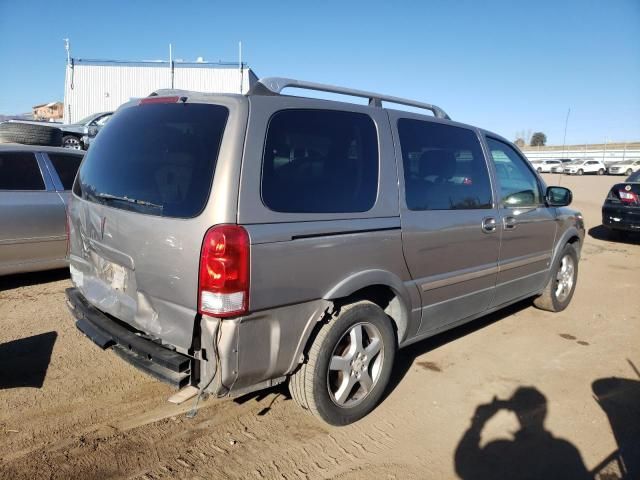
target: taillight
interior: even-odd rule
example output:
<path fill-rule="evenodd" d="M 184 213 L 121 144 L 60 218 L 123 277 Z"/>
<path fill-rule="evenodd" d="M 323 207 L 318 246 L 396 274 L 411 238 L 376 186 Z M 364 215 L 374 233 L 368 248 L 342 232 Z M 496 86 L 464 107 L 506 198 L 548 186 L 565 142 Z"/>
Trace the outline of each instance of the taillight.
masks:
<path fill-rule="evenodd" d="M 618 195 L 620 199 L 623 203 L 630 204 L 637 204 L 639 203 L 639 199 L 637 194 L 633 192 L 629 191 L 619 190 Z"/>
<path fill-rule="evenodd" d="M 198 307 L 198 313 L 222 317 L 235 316 L 246 312 L 248 308 L 249 282 L 249 236 L 243 227 L 235 225 L 218 225 L 209 229 L 205 235 L 201 252 L 199 272 Z"/>

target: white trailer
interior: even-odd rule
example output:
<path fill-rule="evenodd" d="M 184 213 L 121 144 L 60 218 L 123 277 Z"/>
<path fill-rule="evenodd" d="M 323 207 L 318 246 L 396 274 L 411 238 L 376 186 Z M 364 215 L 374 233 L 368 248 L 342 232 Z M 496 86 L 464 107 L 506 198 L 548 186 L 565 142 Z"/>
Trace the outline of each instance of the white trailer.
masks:
<path fill-rule="evenodd" d="M 171 88 L 216 93 L 246 93 L 257 80 L 257 76 L 246 64 L 219 62 L 144 61 L 140 62 L 105 60 L 88 60 L 69 57 L 66 68 L 64 102 L 64 123 L 72 123 L 94 113 L 112 111 L 131 98 L 145 97 L 157 89 Z"/>

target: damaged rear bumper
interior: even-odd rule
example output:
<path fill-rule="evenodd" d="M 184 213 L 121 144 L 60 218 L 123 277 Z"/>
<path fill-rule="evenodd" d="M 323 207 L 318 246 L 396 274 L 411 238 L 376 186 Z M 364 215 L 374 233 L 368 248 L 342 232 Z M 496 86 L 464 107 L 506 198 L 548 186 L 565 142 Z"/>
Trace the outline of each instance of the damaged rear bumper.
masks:
<path fill-rule="evenodd" d="M 145 337 L 125 324 L 121 323 L 97 309 L 87 301 L 77 288 L 67 288 L 66 293 L 69 310 L 76 320 L 76 327 L 102 349 L 112 348 L 115 353 L 135 367 L 160 380 L 179 388 L 190 384 L 194 364 L 197 360 L 163 346 Z"/>

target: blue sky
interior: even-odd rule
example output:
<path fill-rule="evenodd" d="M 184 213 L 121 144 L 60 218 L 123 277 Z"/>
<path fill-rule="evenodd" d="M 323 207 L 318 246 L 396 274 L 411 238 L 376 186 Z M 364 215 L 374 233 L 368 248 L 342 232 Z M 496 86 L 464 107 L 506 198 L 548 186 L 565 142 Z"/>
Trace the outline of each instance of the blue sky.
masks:
<path fill-rule="evenodd" d="M 512 139 L 519 130 L 545 131 L 550 144 L 562 144 L 566 109 L 571 108 L 566 143 L 640 140 L 640 0 L 577 1 L 477 1 L 435 0 L 416 2 L 301 1 L 261 2 L 171 1 L 30 1 L 0 0 L 0 113 L 28 112 L 32 105 L 63 98 L 65 54 L 62 38 L 70 37 L 74 57 L 132 60 L 167 58 L 169 42 L 174 44 L 175 57 L 193 61 L 199 55 L 210 61 L 237 59 L 237 40 L 243 41 L 244 58 L 259 76 L 286 76 L 376 91 L 434 103 L 445 109 L 453 119 L 490 129 Z"/>

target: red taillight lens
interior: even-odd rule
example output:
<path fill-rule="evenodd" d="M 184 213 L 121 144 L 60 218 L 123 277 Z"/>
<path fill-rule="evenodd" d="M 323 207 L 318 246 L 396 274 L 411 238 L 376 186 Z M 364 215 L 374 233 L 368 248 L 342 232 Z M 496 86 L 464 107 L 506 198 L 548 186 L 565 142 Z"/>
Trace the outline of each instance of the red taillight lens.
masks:
<path fill-rule="evenodd" d="M 638 195 L 633 192 L 628 191 L 619 190 L 618 195 L 620 199 L 623 203 L 630 204 L 636 204 L 640 203 L 639 200 Z"/>
<path fill-rule="evenodd" d="M 235 225 L 219 225 L 209 229 L 205 235 L 201 252 L 199 272 L 198 313 L 224 317 L 235 316 L 246 312 L 248 308 L 249 280 L 249 236 L 243 227 Z"/>
<path fill-rule="evenodd" d="M 167 103 L 177 103 L 181 97 L 178 96 L 155 96 L 149 97 L 144 98 L 139 101 L 138 105 L 150 104 Z"/>

